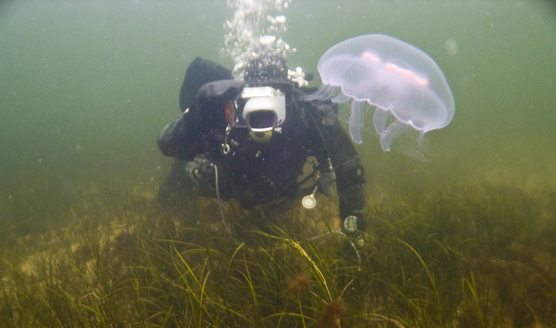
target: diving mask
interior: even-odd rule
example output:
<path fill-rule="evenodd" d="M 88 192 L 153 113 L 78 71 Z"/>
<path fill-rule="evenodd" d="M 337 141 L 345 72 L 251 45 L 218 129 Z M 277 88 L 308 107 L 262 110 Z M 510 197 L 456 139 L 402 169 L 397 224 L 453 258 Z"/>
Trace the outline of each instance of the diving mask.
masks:
<path fill-rule="evenodd" d="M 286 117 L 286 98 L 284 93 L 277 89 L 267 86 L 265 87 L 246 87 L 235 101 L 226 103 L 225 113 L 227 122 L 233 127 L 248 127 L 250 135 L 252 139 L 258 142 L 267 142 L 272 136 L 273 132 L 280 132 L 280 126 L 284 121 Z"/>

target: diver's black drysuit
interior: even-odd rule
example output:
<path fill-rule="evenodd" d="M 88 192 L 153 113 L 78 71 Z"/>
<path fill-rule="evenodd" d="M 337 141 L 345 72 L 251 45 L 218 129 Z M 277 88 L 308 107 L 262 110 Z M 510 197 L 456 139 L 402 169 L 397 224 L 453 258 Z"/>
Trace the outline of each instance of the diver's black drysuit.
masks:
<path fill-rule="evenodd" d="M 164 155 L 176 158 L 171 173 L 159 190 L 159 201 L 164 202 L 166 197 L 179 196 L 180 191 L 187 194 L 191 186 L 190 179 L 195 180 L 185 171 L 186 161 L 193 161 L 196 156 L 204 155 L 202 163 L 198 161 L 198 168 L 209 162 L 217 167 L 219 196 L 224 200 L 235 198 L 245 207 L 305 196 L 312 193 L 315 186 L 301 189 L 299 180 L 308 157 L 315 156 L 321 176 L 334 170 L 340 202 L 339 207 L 342 221 L 349 216 L 357 217 L 357 227 L 360 232 L 364 225 L 363 211 L 365 207 L 363 170 L 358 155 L 336 116 L 334 104 L 328 100 L 308 100 L 305 93 L 288 80 L 270 84 L 286 92 L 286 118 L 281 127 L 281 133 L 274 133 L 268 142 L 258 142 L 251 139 L 247 129 L 235 129 L 227 130 L 228 124 L 225 118 L 225 102 L 236 98 L 245 86 L 244 82 L 233 79 L 231 71 L 211 61 L 196 58 L 188 68 L 180 92 L 180 106 L 182 113 L 164 128 L 156 142 Z M 209 167 L 205 167 L 210 173 L 200 177 L 197 169 L 197 177 L 208 180 L 213 189 L 204 192 L 198 188 L 197 195 L 215 197 L 215 175 Z"/>

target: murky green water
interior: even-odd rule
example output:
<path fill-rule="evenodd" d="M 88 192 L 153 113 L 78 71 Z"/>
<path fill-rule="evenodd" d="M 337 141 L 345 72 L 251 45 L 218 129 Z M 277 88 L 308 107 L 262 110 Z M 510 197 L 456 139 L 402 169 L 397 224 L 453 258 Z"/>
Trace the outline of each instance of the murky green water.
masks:
<path fill-rule="evenodd" d="M 96 2 L 70 1 L 7 1 L 0 6 L 0 134 L 1 195 L 3 202 L 19 196 L 24 185 L 40 182 L 42 187 L 55 192 L 70 192 L 77 183 L 160 183 L 170 162 L 160 155 L 154 142 L 159 131 L 178 111 L 177 95 L 186 66 L 196 56 L 211 58 L 231 66 L 231 58 L 222 58 L 220 49 L 223 45 L 223 21 L 230 16 L 224 1 L 153 2 L 143 1 Z M 403 169 L 403 183 L 456 179 L 475 179 L 523 187 L 555 190 L 556 186 L 555 152 L 556 142 L 554 105 L 556 101 L 556 14 L 553 6 L 543 1 L 395 1 L 295 1 L 286 12 L 289 28 L 285 38 L 298 51 L 289 57 L 289 64 L 315 72 L 317 59 L 330 46 L 349 37 L 367 33 L 386 33 L 407 41 L 428 52 L 440 65 L 449 81 L 456 100 L 456 116 L 447 128 L 429 133 L 429 162 L 420 163 L 399 153 L 382 153 L 370 132 L 360 150 L 375 179 L 396 180 Z"/>

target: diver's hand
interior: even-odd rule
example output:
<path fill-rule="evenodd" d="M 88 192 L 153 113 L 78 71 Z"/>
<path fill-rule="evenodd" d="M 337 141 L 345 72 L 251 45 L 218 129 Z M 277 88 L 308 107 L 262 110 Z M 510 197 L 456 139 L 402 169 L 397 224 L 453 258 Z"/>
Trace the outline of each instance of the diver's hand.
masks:
<path fill-rule="evenodd" d="M 246 83 L 236 80 L 220 80 L 207 83 L 200 88 L 197 94 L 196 99 L 196 103 L 215 102 L 221 102 L 233 99 L 239 95 Z"/>
<path fill-rule="evenodd" d="M 354 215 L 350 215 L 343 220 L 342 229 L 345 234 L 349 237 L 356 246 L 360 248 L 365 246 L 365 236 L 363 232 L 358 227 L 358 222 L 359 218 Z"/>

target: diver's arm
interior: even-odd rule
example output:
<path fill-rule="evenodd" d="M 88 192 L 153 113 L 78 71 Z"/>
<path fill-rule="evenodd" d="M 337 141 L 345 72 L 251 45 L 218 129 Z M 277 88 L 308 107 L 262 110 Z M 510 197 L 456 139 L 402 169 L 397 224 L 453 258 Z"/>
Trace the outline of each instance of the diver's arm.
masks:
<path fill-rule="evenodd" d="M 194 156 L 201 153 L 202 144 L 200 139 L 203 132 L 203 122 L 208 119 L 201 114 L 202 110 L 205 114 L 211 110 L 202 109 L 205 107 L 211 107 L 209 100 L 217 99 L 227 92 L 233 95 L 233 92 L 227 91 L 230 89 L 243 87 L 243 83 L 232 80 L 232 75 L 230 70 L 214 62 L 197 57 L 190 64 L 187 69 L 180 91 L 180 107 L 182 114 L 166 125 L 159 135 L 157 142 L 159 148 L 164 155 L 185 160 L 193 160 Z M 208 120 L 214 120 L 210 116 Z"/>
<path fill-rule="evenodd" d="M 356 222 L 357 230 L 362 231 L 365 225 L 364 218 L 365 203 L 364 186 L 365 181 L 363 168 L 358 155 L 350 139 L 342 127 L 329 103 L 317 105 L 316 113 L 318 113 L 318 127 L 321 131 L 325 143 L 324 147 L 321 148 L 331 159 L 336 177 L 336 185 L 339 196 L 339 211 L 343 229 L 348 233 L 354 231 L 348 231 L 345 226 L 346 218 L 351 217 L 357 218 Z M 348 221 L 352 223 L 355 221 Z"/>
<path fill-rule="evenodd" d="M 198 154 L 203 153 L 203 143 L 207 141 L 206 137 L 212 127 L 220 127 L 220 131 L 224 131 L 227 124 L 224 113 L 224 105 L 225 101 L 233 99 L 240 93 L 244 86 L 244 82 L 235 80 L 221 80 L 208 83 L 199 88 L 195 101 L 190 108 L 185 109 L 183 113 L 168 124 L 165 127 L 160 134 L 157 141 L 159 148 L 164 155 L 185 160 L 192 160 Z"/>
<path fill-rule="evenodd" d="M 337 190 L 340 198 L 339 205 L 340 217 L 342 221 L 344 231 L 347 233 L 354 233 L 354 228 L 359 231 L 363 231 L 365 224 L 364 218 L 365 202 L 364 185 L 365 181 L 364 177 L 363 168 L 359 162 L 358 158 L 352 158 L 343 162 L 341 166 L 336 169 L 337 182 Z M 357 221 L 350 221 L 349 217 L 355 217 Z M 348 226 L 353 223 L 357 223 L 355 227 Z"/>
<path fill-rule="evenodd" d="M 329 145 L 332 158 L 332 162 L 335 168 L 337 191 L 339 195 L 339 205 L 340 217 L 342 220 L 344 231 L 349 233 L 352 227 L 346 227 L 346 218 L 353 216 L 357 218 L 356 223 L 356 229 L 362 232 L 365 224 L 364 219 L 365 202 L 364 187 L 365 180 L 364 177 L 364 171 L 357 153 L 350 139 L 339 124 L 330 127 L 328 133 L 332 133 L 335 137 L 332 137 Z"/>
<path fill-rule="evenodd" d="M 167 156 L 190 161 L 198 154 L 200 146 L 196 136 L 195 126 L 192 122 L 189 111 L 186 111 L 166 125 L 159 135 L 157 140 L 157 144 L 162 154 Z"/>
<path fill-rule="evenodd" d="M 197 57 L 188 66 L 180 91 L 179 101 L 182 114 L 166 125 L 159 135 L 157 142 L 159 148 L 164 155 L 185 160 L 192 160 L 195 155 L 199 153 L 200 149 L 199 135 L 200 131 L 200 116 L 194 105 L 199 91 L 204 85 L 212 81 L 232 79 L 231 71 L 215 62 Z"/>

